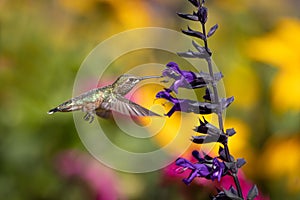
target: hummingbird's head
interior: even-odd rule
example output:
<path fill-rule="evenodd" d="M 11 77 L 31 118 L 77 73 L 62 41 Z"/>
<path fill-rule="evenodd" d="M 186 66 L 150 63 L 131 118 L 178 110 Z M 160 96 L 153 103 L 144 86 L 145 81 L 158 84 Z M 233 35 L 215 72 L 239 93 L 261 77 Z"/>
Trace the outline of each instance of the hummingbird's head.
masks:
<path fill-rule="evenodd" d="M 114 87 L 116 92 L 123 95 L 127 94 L 128 92 L 132 90 L 135 85 L 137 85 L 140 81 L 152 78 L 159 78 L 162 76 L 148 76 L 138 77 L 133 75 L 127 74 L 123 74 L 125 75 L 121 75 L 113 84 Z"/>
<path fill-rule="evenodd" d="M 117 81 L 120 84 L 127 84 L 136 85 L 139 81 L 140 83 L 140 78 L 133 75 L 127 74 L 123 74 L 125 75 L 120 76 Z"/>
<path fill-rule="evenodd" d="M 121 76 L 115 81 L 114 86 L 117 88 L 121 88 L 119 89 L 125 90 L 129 92 L 136 84 L 140 82 L 140 79 L 137 77 L 132 75 L 126 74 L 125 74 Z"/>

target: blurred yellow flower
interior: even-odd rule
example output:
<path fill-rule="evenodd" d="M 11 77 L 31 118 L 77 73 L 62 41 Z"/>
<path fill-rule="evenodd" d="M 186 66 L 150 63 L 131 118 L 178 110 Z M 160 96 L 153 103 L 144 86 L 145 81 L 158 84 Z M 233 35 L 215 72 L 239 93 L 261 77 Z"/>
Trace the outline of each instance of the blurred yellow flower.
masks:
<path fill-rule="evenodd" d="M 221 1 L 214 1 L 212 2 L 216 4 L 222 9 L 230 10 L 228 11 L 231 13 L 241 13 L 243 12 L 244 14 L 248 12 L 252 9 L 256 9 L 261 8 L 261 9 L 266 8 L 268 8 L 263 10 L 266 13 L 271 13 L 273 14 L 279 10 L 283 10 L 287 9 L 290 5 L 283 0 L 272 1 L 270 4 L 270 0 L 258 0 L 260 1 L 246 0 L 241 1 L 239 0 L 223 0 Z M 267 16 L 269 15 L 264 15 Z"/>
<path fill-rule="evenodd" d="M 149 26 L 151 21 L 149 14 L 149 8 L 146 1 L 138 0 L 123 1 L 109 0 L 59 0 L 59 4 L 65 9 L 71 12 L 82 15 L 87 15 L 91 12 L 96 10 L 97 4 L 102 3 L 108 4 L 113 10 L 112 13 L 109 9 L 108 12 L 116 17 L 124 28 L 134 28 L 146 26 Z"/>
<path fill-rule="evenodd" d="M 234 156 L 238 156 L 238 157 L 246 155 L 245 154 L 243 151 L 250 145 L 247 145 L 247 143 L 249 139 L 249 128 L 245 123 L 238 119 L 234 118 L 227 118 L 225 121 L 225 125 L 226 129 L 229 128 L 234 128 L 237 133 L 234 136 L 230 137 L 228 145 L 231 152 Z"/>
<path fill-rule="evenodd" d="M 59 0 L 58 3 L 65 9 L 71 12 L 77 13 L 79 14 L 83 14 L 88 12 L 91 11 L 96 4 L 97 3 L 96 0 Z"/>
<path fill-rule="evenodd" d="M 110 3 L 114 8 L 116 11 L 117 16 L 118 16 L 124 26 L 128 28 L 134 28 L 138 27 L 149 26 L 151 21 L 149 9 L 147 6 L 146 1 L 137 0 L 123 1 L 120 3 L 119 1 L 111 0 L 100 0 L 102 1 L 106 1 Z"/>
<path fill-rule="evenodd" d="M 299 154 L 300 150 L 300 141 L 298 135 L 290 138 L 281 137 L 271 138 L 267 143 L 265 147 L 262 155 L 258 161 L 259 165 L 257 166 L 260 170 L 261 176 L 271 180 L 284 180 L 285 189 L 291 192 L 295 192 L 300 191 L 300 158 Z"/>
<path fill-rule="evenodd" d="M 226 89 L 227 96 L 234 96 L 235 98 L 233 106 L 236 106 L 244 108 L 250 108 L 254 106 L 256 102 L 256 101 L 259 97 L 259 83 L 258 78 L 253 67 L 249 65 L 249 63 L 239 60 L 235 60 L 234 63 L 230 63 L 231 67 L 227 69 L 224 80 L 224 84 Z"/>
<path fill-rule="evenodd" d="M 268 63 L 275 66 L 279 69 L 273 81 L 272 88 L 272 100 L 274 105 L 277 109 L 281 111 L 291 109 L 300 110 L 300 86 L 300 54 L 299 50 L 300 42 L 300 21 L 295 19 L 282 19 L 278 24 L 276 28 L 271 32 L 265 36 L 256 38 L 249 42 L 247 51 L 250 57 L 258 61 Z"/>
<path fill-rule="evenodd" d="M 250 134 L 250 129 L 247 124 L 239 119 L 235 118 L 226 118 L 225 123 L 225 127 L 226 129 L 230 128 L 234 128 L 236 132 L 235 136 L 230 137 L 229 140 L 228 144 L 229 146 L 230 152 L 236 159 L 239 158 L 243 158 L 246 160 L 247 164 L 242 168 L 246 173 L 247 174 L 253 174 L 253 165 L 254 167 L 253 158 L 254 156 L 253 149 L 249 143 L 251 135 Z"/>

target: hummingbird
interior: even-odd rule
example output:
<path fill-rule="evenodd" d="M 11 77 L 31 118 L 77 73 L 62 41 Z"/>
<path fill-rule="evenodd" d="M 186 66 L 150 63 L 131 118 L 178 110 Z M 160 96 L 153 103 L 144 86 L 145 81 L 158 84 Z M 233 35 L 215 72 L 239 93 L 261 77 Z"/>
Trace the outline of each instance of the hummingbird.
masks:
<path fill-rule="evenodd" d="M 128 74 L 124 74 L 119 77 L 113 84 L 102 87 L 95 88 L 84 93 L 71 99 L 66 101 L 58 106 L 48 111 L 48 114 L 52 114 L 56 112 L 63 112 L 82 111 L 86 113 L 83 119 L 91 123 L 94 119 L 95 114 L 102 118 L 108 118 L 111 114 L 112 111 L 125 115 L 130 116 L 162 116 L 158 114 L 149 110 L 126 98 L 125 99 L 125 95 L 131 91 L 140 81 L 153 78 L 161 78 L 161 76 L 148 76 L 138 77 Z"/>

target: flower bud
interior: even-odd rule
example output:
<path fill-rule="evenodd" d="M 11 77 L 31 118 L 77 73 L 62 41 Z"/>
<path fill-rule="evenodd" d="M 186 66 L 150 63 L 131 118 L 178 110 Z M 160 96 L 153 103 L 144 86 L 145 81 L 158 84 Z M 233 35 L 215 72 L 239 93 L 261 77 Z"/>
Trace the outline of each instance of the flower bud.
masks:
<path fill-rule="evenodd" d="M 199 8 L 197 14 L 200 22 L 203 24 L 205 24 L 207 20 L 207 14 L 208 16 L 207 9 L 207 8 L 202 6 L 200 7 Z"/>

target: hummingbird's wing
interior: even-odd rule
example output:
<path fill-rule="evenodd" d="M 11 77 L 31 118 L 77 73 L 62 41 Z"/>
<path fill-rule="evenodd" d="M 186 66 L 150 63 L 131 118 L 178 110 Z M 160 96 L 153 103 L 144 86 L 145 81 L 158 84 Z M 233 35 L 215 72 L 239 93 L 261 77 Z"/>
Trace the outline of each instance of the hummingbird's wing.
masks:
<path fill-rule="evenodd" d="M 149 110 L 131 101 L 120 95 L 114 95 L 113 97 L 109 98 L 109 100 L 102 102 L 99 109 L 98 109 L 96 110 L 96 114 L 101 117 L 105 116 L 108 113 L 105 113 L 109 110 L 117 112 L 125 115 L 132 116 L 160 116 L 160 115 Z M 97 110 L 100 112 L 98 114 Z M 106 112 L 104 111 L 105 109 L 106 111 Z"/>

